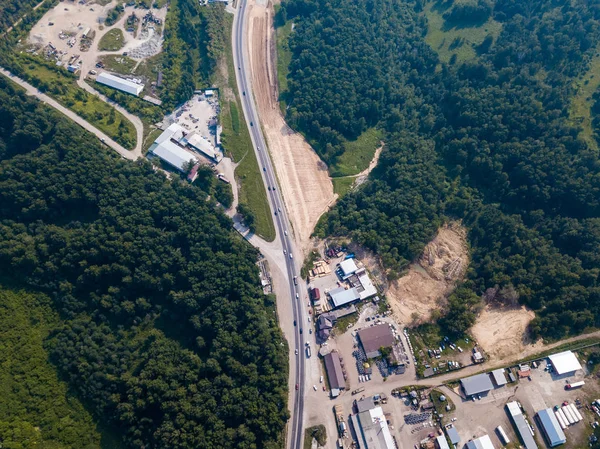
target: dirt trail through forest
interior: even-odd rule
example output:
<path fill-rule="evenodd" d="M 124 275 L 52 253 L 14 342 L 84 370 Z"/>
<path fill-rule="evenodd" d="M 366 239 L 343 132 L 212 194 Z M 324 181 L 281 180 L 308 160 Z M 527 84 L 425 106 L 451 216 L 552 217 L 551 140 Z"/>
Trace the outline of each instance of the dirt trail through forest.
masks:
<path fill-rule="evenodd" d="M 272 5 L 262 6 L 253 0 L 248 3 L 249 13 L 248 33 L 249 37 L 249 53 L 252 70 L 252 81 L 257 107 L 283 196 L 294 231 L 294 236 L 299 248 L 306 254 L 310 245 L 310 236 L 319 218 L 333 203 L 337 197 L 333 192 L 333 185 L 328 173 L 327 167 L 299 133 L 294 132 L 286 123 L 279 108 L 275 58 L 276 54 L 274 36 Z"/>

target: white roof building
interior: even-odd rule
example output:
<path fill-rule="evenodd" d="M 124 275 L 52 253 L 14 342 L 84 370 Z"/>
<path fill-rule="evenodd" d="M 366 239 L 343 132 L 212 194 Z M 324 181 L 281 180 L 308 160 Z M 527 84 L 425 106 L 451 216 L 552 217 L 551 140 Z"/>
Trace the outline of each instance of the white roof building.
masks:
<path fill-rule="evenodd" d="M 106 72 L 103 72 L 97 76 L 96 80 L 97 82 L 119 90 L 123 91 L 132 95 L 138 96 L 143 89 L 144 85 L 135 83 L 131 81 L 112 75 Z"/>
<path fill-rule="evenodd" d="M 437 447 L 440 449 L 450 449 L 446 438 L 445 435 L 440 435 L 436 437 Z"/>
<path fill-rule="evenodd" d="M 155 139 L 155 144 L 159 144 L 172 139 L 178 142 L 184 137 L 185 131 L 179 124 L 173 122 L 167 129 L 163 131 L 160 136 Z"/>
<path fill-rule="evenodd" d="M 498 387 L 505 385 L 507 382 L 507 380 L 504 373 L 504 369 L 497 369 L 491 372 L 491 373 L 495 383 Z"/>
<path fill-rule="evenodd" d="M 152 153 L 175 168 L 182 172 L 184 172 L 186 168 L 186 164 L 190 162 L 197 163 L 198 161 L 197 157 L 191 153 L 170 140 L 167 140 L 157 145 L 153 143 L 153 148 L 151 148 Z"/>
<path fill-rule="evenodd" d="M 347 290 L 342 287 L 337 287 L 339 288 L 334 289 L 329 292 L 334 308 L 340 307 L 344 305 L 360 299 L 360 296 L 356 288 L 352 288 Z"/>
<path fill-rule="evenodd" d="M 208 157 L 214 160 L 218 160 L 219 156 L 215 148 L 207 139 L 195 132 L 192 132 L 185 137 L 184 141 L 195 149 L 206 155 Z"/>
<path fill-rule="evenodd" d="M 346 260 L 345 260 L 340 263 L 340 267 L 345 277 L 351 276 L 353 274 L 358 270 L 358 268 L 354 260 L 355 259 L 348 259 Z"/>
<path fill-rule="evenodd" d="M 359 290 L 360 300 L 365 299 L 378 293 L 370 278 L 366 271 L 359 276 L 359 280 L 363 288 L 363 289 Z"/>
<path fill-rule="evenodd" d="M 396 449 L 396 445 L 388 426 L 386 418 L 381 407 L 374 408 L 357 414 L 352 416 L 357 436 L 357 441 L 359 449 Z M 358 430 L 355 426 L 358 425 Z"/>
<path fill-rule="evenodd" d="M 567 373 L 571 373 L 578 370 L 582 370 L 582 367 L 574 353 L 571 351 L 566 351 L 551 355 L 549 357 L 553 367 L 558 375 L 562 375 Z"/>
<path fill-rule="evenodd" d="M 494 449 L 494 447 L 490 438 L 487 434 L 480 437 L 478 438 L 470 441 L 466 444 L 467 449 Z"/>

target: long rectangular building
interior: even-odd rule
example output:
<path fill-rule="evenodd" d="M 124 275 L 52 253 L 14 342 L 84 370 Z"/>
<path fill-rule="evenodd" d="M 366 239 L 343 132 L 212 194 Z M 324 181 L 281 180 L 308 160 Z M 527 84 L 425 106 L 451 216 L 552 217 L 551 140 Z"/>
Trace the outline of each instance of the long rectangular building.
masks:
<path fill-rule="evenodd" d="M 554 447 L 566 443 L 566 437 L 555 415 L 551 408 L 538 411 L 538 418 L 548 443 L 550 447 Z"/>
<path fill-rule="evenodd" d="M 97 76 L 96 80 L 97 82 L 122 91 L 130 94 L 136 96 L 140 94 L 144 87 L 144 85 L 138 84 L 128 80 L 113 75 L 106 72 L 103 72 Z"/>
<path fill-rule="evenodd" d="M 339 355 L 337 352 L 331 352 L 324 356 L 324 361 L 330 388 L 333 389 L 345 389 L 345 381 Z"/>
<path fill-rule="evenodd" d="M 530 427 L 526 421 L 524 416 L 517 402 L 513 401 L 506 404 L 509 414 L 510 414 L 516 429 L 524 445 L 525 449 L 539 449 L 531 433 Z"/>
<path fill-rule="evenodd" d="M 396 449 L 395 441 L 388 427 L 386 418 L 381 407 L 374 408 L 351 416 L 351 421 L 357 437 L 358 449 Z"/>

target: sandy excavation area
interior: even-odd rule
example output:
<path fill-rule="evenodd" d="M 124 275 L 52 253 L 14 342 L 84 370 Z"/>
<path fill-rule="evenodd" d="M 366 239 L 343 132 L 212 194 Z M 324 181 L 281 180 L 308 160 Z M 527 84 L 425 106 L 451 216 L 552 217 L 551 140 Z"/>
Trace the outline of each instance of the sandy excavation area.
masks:
<path fill-rule="evenodd" d="M 526 349 L 529 351 L 541 348 L 541 342 L 533 346 L 530 346 L 532 342 L 527 332 L 527 328 L 530 322 L 535 316 L 534 312 L 523 307 L 493 307 L 488 305 L 479 315 L 475 324 L 471 330 L 472 335 L 478 343 L 489 356 L 494 359 L 501 359 L 519 354 L 523 354 Z"/>
<path fill-rule="evenodd" d="M 275 60 L 276 54 L 274 36 L 272 5 L 264 6 L 252 1 L 249 4 L 249 21 L 248 25 L 250 62 L 252 67 L 252 81 L 258 110 L 267 142 L 276 170 L 283 196 L 294 231 L 294 236 L 299 247 L 307 254 L 310 243 L 310 236 L 319 218 L 333 203 L 337 197 L 333 192 L 333 185 L 326 166 L 299 133 L 295 133 L 286 123 L 280 111 L 278 100 L 278 91 Z"/>
<path fill-rule="evenodd" d="M 447 295 L 454 289 L 456 282 L 464 276 L 469 262 L 468 248 L 466 242 L 466 229 L 457 222 L 453 222 L 439 230 L 437 235 L 425 248 L 423 253 L 418 262 L 412 265 L 407 274 L 396 281 L 390 283 L 387 296 L 396 320 L 401 323 L 415 325 L 430 320 L 433 311 L 441 309 L 445 304 Z"/>

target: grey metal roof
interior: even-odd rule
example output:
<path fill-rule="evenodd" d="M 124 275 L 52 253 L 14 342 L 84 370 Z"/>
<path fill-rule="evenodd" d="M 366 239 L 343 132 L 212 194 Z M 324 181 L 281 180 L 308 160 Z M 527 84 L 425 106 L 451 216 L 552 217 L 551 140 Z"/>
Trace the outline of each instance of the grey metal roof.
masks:
<path fill-rule="evenodd" d="M 484 373 L 485 374 L 480 374 L 466 378 L 460 380 L 461 383 L 466 395 L 470 396 L 481 393 L 486 392 L 494 388 L 489 375 Z"/>
<path fill-rule="evenodd" d="M 507 382 L 504 372 L 504 369 L 498 369 L 491 372 L 491 373 L 495 382 L 497 386 L 502 386 L 506 384 Z"/>
<path fill-rule="evenodd" d="M 446 431 L 450 440 L 452 444 L 457 444 L 460 442 L 460 438 L 458 433 L 455 427 L 450 427 L 452 428 L 447 428 Z"/>
<path fill-rule="evenodd" d="M 373 397 L 368 397 L 356 402 L 356 406 L 357 406 L 358 413 L 360 413 L 364 411 L 367 411 L 375 407 L 375 403 L 374 402 Z"/>
<path fill-rule="evenodd" d="M 531 434 L 530 429 L 517 403 L 515 401 L 506 404 L 507 408 L 508 409 L 518 433 L 526 449 L 539 449 L 532 435 Z"/>
<path fill-rule="evenodd" d="M 329 380 L 329 384 L 331 389 L 345 389 L 345 382 L 338 352 L 332 352 L 324 356 L 324 361 L 327 374 Z"/>
<path fill-rule="evenodd" d="M 551 447 L 561 444 L 566 443 L 566 438 L 564 433 L 558 422 L 558 421 L 552 409 L 550 408 L 538 411 L 538 417 Z"/>
<path fill-rule="evenodd" d="M 394 343 L 394 337 L 390 327 L 386 324 L 375 325 L 358 331 L 359 338 L 367 357 L 373 357 L 375 353 L 379 354 L 379 349 L 382 347 L 391 347 Z"/>

